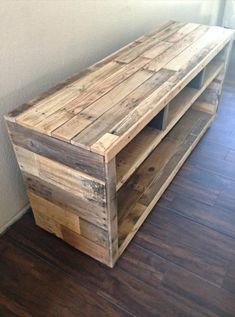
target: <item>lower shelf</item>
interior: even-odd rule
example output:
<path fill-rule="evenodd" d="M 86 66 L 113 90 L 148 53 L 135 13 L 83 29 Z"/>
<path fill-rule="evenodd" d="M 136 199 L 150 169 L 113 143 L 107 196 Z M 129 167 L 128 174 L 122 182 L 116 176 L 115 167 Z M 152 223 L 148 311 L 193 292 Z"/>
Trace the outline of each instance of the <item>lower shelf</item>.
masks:
<path fill-rule="evenodd" d="M 191 108 L 190 108 L 178 123 L 154 150 L 129 179 L 119 190 L 117 198 L 118 202 L 119 234 L 119 253 L 121 254 L 128 244 L 149 213 L 170 183 L 184 162 L 214 119 L 214 115 Z"/>

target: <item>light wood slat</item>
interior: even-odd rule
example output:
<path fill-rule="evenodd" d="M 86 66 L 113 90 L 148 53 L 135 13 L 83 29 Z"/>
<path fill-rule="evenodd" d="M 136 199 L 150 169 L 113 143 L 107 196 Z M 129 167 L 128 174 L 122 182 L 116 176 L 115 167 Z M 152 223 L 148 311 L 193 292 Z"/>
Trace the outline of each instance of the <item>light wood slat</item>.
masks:
<path fill-rule="evenodd" d="M 170 26 L 176 25 L 178 22 L 171 20 L 167 21 L 166 23 L 162 24 L 155 29 L 154 29 L 147 33 L 143 35 L 138 38 L 137 38 L 136 42 L 142 42 L 146 40 L 146 38 L 153 37 L 151 36 L 156 36 L 158 34 L 162 31 L 167 29 Z"/>
<path fill-rule="evenodd" d="M 155 58 L 164 52 L 171 47 L 172 47 L 173 44 L 165 42 L 160 42 L 149 49 L 145 51 L 145 52 L 140 55 L 142 56 L 151 59 Z"/>
<path fill-rule="evenodd" d="M 96 142 L 90 147 L 92 151 L 94 151 L 98 153 L 102 153 L 108 149 L 113 143 L 117 138 L 118 140 L 118 136 L 114 135 L 115 134 L 106 133 Z"/>
<path fill-rule="evenodd" d="M 151 34 L 151 38 L 156 39 L 163 41 L 164 40 L 179 30 L 183 27 L 184 27 L 185 23 L 180 22 L 176 22 L 176 23 L 170 25 L 166 28 L 159 32 Z"/>
<path fill-rule="evenodd" d="M 212 121 L 214 117 L 205 113 L 193 110 L 189 110 L 186 116 L 181 119 L 182 123 L 177 132 L 180 136 L 184 135 L 184 140 L 175 139 L 171 137 L 164 140 L 140 167 L 126 185 L 121 190 L 118 194 L 118 201 L 119 205 L 118 209 L 119 217 L 119 253 L 121 254 L 128 244 L 153 207 L 173 178 L 185 160 L 191 152 Z M 190 131 L 185 131 L 184 126 L 185 122 L 187 126 L 191 126 Z M 185 121 L 190 120 L 190 125 Z"/>
<path fill-rule="evenodd" d="M 56 229 L 53 233 L 61 233 L 60 226 L 63 225 L 74 232 L 81 235 L 86 238 L 97 243 L 99 245 L 106 247 L 108 246 L 107 241 L 108 243 L 108 233 L 106 230 L 102 229 L 87 221 L 75 214 L 73 210 L 58 205 L 49 201 L 30 191 L 28 191 L 28 196 L 30 200 L 31 205 L 33 206 L 33 210 L 36 215 L 36 221 L 39 216 L 41 221 L 44 217 L 44 219 L 53 224 L 54 220 L 57 224 Z M 58 235 L 61 236 L 61 234 Z"/>
<path fill-rule="evenodd" d="M 145 127 L 134 139 L 118 154 L 116 158 L 117 170 L 117 190 L 121 189 L 120 188 L 133 173 L 144 160 L 151 152 L 156 146 L 156 142 L 159 138 L 162 133 L 160 130 L 149 127 Z"/>
<path fill-rule="evenodd" d="M 165 130 L 163 131 L 151 128 L 147 126 L 119 153 L 116 158 L 117 162 L 117 190 L 121 189 L 120 188 L 144 160 L 153 150 L 167 134 L 193 103 L 198 105 L 195 101 L 210 84 L 216 76 L 220 73 L 224 66 L 222 62 L 220 63 L 213 62 L 207 66 L 205 77 L 205 81 L 203 87 L 199 90 L 194 89 L 186 87 L 170 102 L 169 107 L 168 119 L 168 123 Z M 199 104 L 202 106 L 202 103 Z"/>
<path fill-rule="evenodd" d="M 43 229 L 47 231 L 56 235 L 57 237 L 62 239 L 75 248 L 93 257 L 104 264 L 109 265 L 109 253 L 107 248 L 98 244 L 95 242 L 81 235 L 62 224 L 58 223 L 55 219 L 48 217 L 46 214 L 39 212 L 35 209 L 33 211 L 35 219 L 36 224 Z"/>
<path fill-rule="evenodd" d="M 165 41 L 167 41 L 173 43 L 177 42 L 187 35 L 188 34 L 196 29 L 200 26 L 200 24 L 194 23 L 188 23 L 185 25 L 180 29 L 176 32 L 165 39 Z"/>
<path fill-rule="evenodd" d="M 109 236 L 108 241 L 109 246 L 110 262 L 110 266 L 113 267 L 118 258 L 118 218 L 117 213 L 116 190 L 116 164 L 115 157 L 114 159 L 106 164 L 105 165 L 106 177 L 105 175 L 106 183 L 106 210 Z"/>
<path fill-rule="evenodd" d="M 182 39 L 175 43 L 174 44 L 173 46 L 169 48 L 160 55 L 155 58 L 143 68 L 156 72 L 160 69 L 185 49 L 202 36 L 208 31 L 209 27 L 202 25 L 197 28 L 197 29 L 193 31 Z"/>
<path fill-rule="evenodd" d="M 52 95 L 35 104 L 34 106 L 21 114 L 17 117 L 16 121 L 27 126 L 33 127 L 40 122 L 45 118 L 53 113 L 57 110 L 62 108 L 66 103 L 82 94 L 85 90 L 97 84 L 97 81 L 105 78 L 111 75 L 122 67 L 113 61 L 112 61 L 100 68 L 95 67 L 91 67 L 87 73 L 83 77 L 76 81 L 68 85 L 64 88 L 56 92 Z"/>
<path fill-rule="evenodd" d="M 65 122 L 73 118 L 76 114 L 80 112 L 94 102 L 110 91 L 116 86 L 136 72 L 149 61 L 146 59 L 141 57 L 130 64 L 125 66 L 106 79 L 102 80 L 95 85 L 88 89 L 70 102 L 64 104 L 63 109 L 52 114 L 52 116 L 45 120 L 40 121 L 38 125 L 34 125 L 34 129 L 39 131 L 48 133 L 50 135 L 51 131 L 52 131 Z M 67 139 L 66 137 L 62 138 L 64 140 L 68 140 L 69 142 L 70 137 Z M 53 121 L 54 116 L 58 120 Z M 55 106 L 53 110 L 56 110 Z M 49 114 L 47 111 L 47 115 Z"/>
<path fill-rule="evenodd" d="M 81 199 L 77 196 L 59 187 L 54 184 L 32 175 L 22 171 L 23 178 L 28 189 L 32 192 L 47 200 L 48 201 L 60 206 L 74 214 L 80 217 L 80 225 L 81 223 L 81 219 L 83 219 L 99 228 L 103 229 L 107 231 L 107 219 L 105 211 L 104 206 L 99 206 L 91 201 L 91 202 L 86 201 Z"/>
<path fill-rule="evenodd" d="M 75 248 L 88 255 L 109 266 L 110 266 L 109 251 L 106 247 L 101 246 L 94 242 L 81 235 L 79 235 L 71 230 L 64 226 L 61 226 L 62 236 L 61 238 L 66 242 L 71 245 Z"/>
<path fill-rule="evenodd" d="M 106 79 L 102 81 L 97 83 L 94 87 L 85 91 L 81 96 L 79 96 L 69 103 L 64 105 L 64 108 L 68 111 L 72 111 L 76 114 L 81 111 L 114 88 L 116 86 L 136 72 L 150 61 L 145 58 L 139 57 L 131 63 L 122 67 L 122 68 Z"/>
<path fill-rule="evenodd" d="M 69 112 L 65 110 L 63 109 L 64 108 L 57 110 L 53 113 L 47 117 L 44 118 L 44 119 L 34 126 L 34 130 L 38 131 L 39 132 L 45 133 L 49 135 L 51 135 L 51 132 L 56 129 L 62 125 L 66 122 L 72 120 L 70 119 L 74 118 L 74 114 L 73 112 Z M 70 133 L 72 129 L 72 126 L 70 126 Z"/>
<path fill-rule="evenodd" d="M 85 201 L 92 202 L 96 205 L 104 206 L 103 205 L 105 193 L 105 187 L 104 183 L 72 169 L 64 165 L 48 159 L 44 157 L 19 147 L 15 146 L 14 148 L 20 168 L 22 171 L 42 179 L 62 189 L 71 193 L 76 196 Z"/>
<path fill-rule="evenodd" d="M 177 31 L 185 25 L 182 23 L 175 23 L 167 26 L 163 29 L 159 31 L 155 32 L 150 35 L 145 37 L 144 41 L 140 42 L 136 47 L 131 48 L 123 54 L 122 54 L 116 58 L 116 62 L 117 61 L 121 63 L 129 63 L 131 62 L 138 57 L 147 50 L 162 41 L 170 35 Z"/>
<path fill-rule="evenodd" d="M 31 205 L 34 206 L 34 210 L 42 214 L 46 214 L 47 217 L 53 219 L 60 224 L 63 224 L 70 229 L 79 234 L 81 233 L 80 226 L 80 221 L 79 216 L 72 212 L 68 209 L 65 209 L 37 195 L 30 191 L 28 191 L 28 195 Z"/>
<path fill-rule="evenodd" d="M 70 144 L 54 138 L 52 138 L 46 135 L 19 125 L 11 121 L 7 123 L 8 130 L 13 144 L 28 150 L 35 153 L 43 156 L 67 166 L 98 179 L 102 181 L 104 178 L 104 167 L 103 163 L 104 161 L 103 156 L 98 155 L 87 150 L 74 146 Z"/>
<path fill-rule="evenodd" d="M 71 140 L 71 143 L 82 147 L 86 147 L 89 149 L 93 145 L 107 132 L 127 113 L 134 108 L 150 94 L 154 91 L 158 90 L 166 81 L 172 75 L 172 71 L 160 71 L 142 84 L 142 85 L 137 88 L 122 101 L 118 103 L 100 117 L 90 126 L 84 130 L 77 136 Z"/>
<path fill-rule="evenodd" d="M 145 51 L 150 49 L 154 46 L 158 45 L 164 42 L 163 42 L 157 38 L 153 39 L 154 38 L 150 38 L 148 39 L 147 39 L 143 42 L 139 44 L 135 47 L 130 50 L 131 51 L 124 54 L 124 55 L 117 58 L 116 57 L 116 61 L 121 63 L 125 63 L 127 64 L 131 62 L 141 55 L 143 56 L 145 55 L 144 53 Z M 165 44 L 165 46 L 170 46 L 170 44 L 166 43 Z"/>
<path fill-rule="evenodd" d="M 71 120 L 67 121 L 65 117 L 66 122 L 57 129 L 48 131 L 48 132 L 53 131 L 52 135 L 60 139 L 67 141 L 71 139 L 97 119 L 100 116 L 118 102 L 120 101 L 146 80 L 152 76 L 151 72 L 143 70 L 139 70 L 110 91 L 110 92 L 99 99 L 84 110 L 79 113 L 75 116 L 73 116 Z"/>
<path fill-rule="evenodd" d="M 184 69 L 189 66 L 189 64 L 193 62 L 195 59 L 197 60 L 202 56 L 206 55 L 218 45 L 218 42 L 222 41 L 224 39 L 224 35 L 225 33 L 223 29 L 214 27 L 208 30 L 205 34 L 189 47 L 182 52 L 173 59 L 167 64 L 164 67 L 164 68 L 176 71 L 180 71 Z"/>

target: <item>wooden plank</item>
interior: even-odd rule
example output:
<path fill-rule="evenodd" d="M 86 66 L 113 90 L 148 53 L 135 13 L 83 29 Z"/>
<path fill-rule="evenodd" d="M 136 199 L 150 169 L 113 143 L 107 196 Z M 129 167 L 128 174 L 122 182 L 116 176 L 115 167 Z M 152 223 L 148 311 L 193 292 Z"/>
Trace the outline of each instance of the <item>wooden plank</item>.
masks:
<path fill-rule="evenodd" d="M 66 242 L 71 245 L 75 248 L 103 263 L 109 266 L 109 256 L 108 249 L 102 246 L 101 246 L 94 242 L 71 230 L 67 227 L 63 225 L 58 223 L 57 221 L 52 218 L 48 217 L 46 214 L 35 211 L 34 213 L 36 224 L 45 230 L 56 235 L 57 237 L 62 239 Z"/>
<path fill-rule="evenodd" d="M 185 23 L 180 22 L 176 22 L 172 24 L 171 24 L 167 27 L 159 32 L 154 32 L 151 34 L 151 38 L 156 39 L 160 40 L 158 41 L 162 41 L 164 40 L 170 36 L 175 33 L 179 30 L 184 27 Z"/>
<path fill-rule="evenodd" d="M 192 63 L 196 63 L 202 59 L 208 57 L 209 53 L 213 54 L 213 49 L 215 52 L 214 57 L 227 43 L 230 38 L 223 29 L 216 27 L 211 27 L 208 31 L 195 42 L 174 58 L 170 62 L 164 66 L 164 68 L 176 71 L 176 72 L 181 71 L 185 69 L 192 68 Z M 219 46 L 219 51 L 215 49 Z"/>
<path fill-rule="evenodd" d="M 118 212 L 120 216 L 120 220 L 127 214 L 129 209 L 130 211 L 139 201 L 141 197 L 154 181 L 156 177 L 156 182 L 158 181 L 160 185 L 162 185 L 161 181 L 164 176 L 162 173 L 165 167 L 177 151 L 181 143 L 173 140 L 165 139 L 158 146 L 135 172 L 123 187 L 119 190 L 118 195 Z"/>
<path fill-rule="evenodd" d="M 89 68 L 82 71 L 78 74 L 76 74 L 53 87 L 48 90 L 40 95 L 34 98 L 28 102 L 21 105 L 7 114 L 6 113 L 5 117 L 7 121 L 15 122 L 17 117 L 21 115 L 30 109 L 35 105 L 41 101 L 52 96 L 56 95 L 60 90 L 64 88 L 68 85 L 77 80 L 83 76 L 85 76 L 90 73 L 90 69 Z"/>
<path fill-rule="evenodd" d="M 96 85 L 98 80 L 102 80 L 108 77 L 117 71 L 121 68 L 119 64 L 112 61 L 101 67 L 91 67 L 89 71 L 83 76 L 69 85 L 65 86 L 63 89 L 58 91 L 44 99 L 38 102 L 32 107 L 28 110 L 21 114 L 17 116 L 17 121 L 21 124 L 26 126 L 33 127 L 41 122 L 45 118 L 52 114 L 56 111 L 64 107 L 64 103 L 65 104 L 83 94 L 88 89 L 90 89 Z"/>
<path fill-rule="evenodd" d="M 176 132 L 170 139 L 167 139 L 161 143 L 149 158 L 132 177 L 128 183 L 121 190 L 118 194 L 119 207 L 118 212 L 120 214 L 119 225 L 119 253 L 121 254 L 126 247 L 157 201 L 174 177 L 181 166 L 203 135 L 213 119 L 214 117 L 201 112 L 201 116 L 204 116 L 205 120 L 201 120 L 199 124 L 200 128 L 194 125 L 193 133 L 187 136 L 183 127 L 184 140 L 175 139 Z M 195 111 L 191 111 L 191 120 L 194 120 Z M 126 191 L 125 199 L 123 200 L 123 191 Z M 182 130 L 182 126 L 178 131 L 178 135 Z M 126 202 L 128 201 L 131 205 Z M 185 123 L 185 118 L 183 119 Z"/>
<path fill-rule="evenodd" d="M 180 29 L 176 32 L 165 39 L 165 41 L 173 43 L 175 43 L 177 42 L 190 33 L 196 29 L 200 26 L 200 24 L 194 23 L 188 23 L 185 25 Z"/>
<path fill-rule="evenodd" d="M 176 32 L 184 26 L 184 24 L 179 22 L 173 23 L 169 22 L 171 23 L 168 23 L 162 28 L 149 34 L 141 39 L 137 40 L 139 43 L 138 45 L 132 48 L 131 48 L 122 54 L 117 57 L 116 60 L 117 61 L 121 63 L 127 63 L 127 64 L 131 62 L 141 55 L 147 50 L 151 49 L 154 46 L 159 43 L 172 34 Z M 166 50 L 166 46 L 170 47 L 170 44 L 165 43 L 165 47 L 164 47 Z"/>
<path fill-rule="evenodd" d="M 104 182 L 99 181 L 95 179 L 91 178 L 86 175 L 72 169 L 64 165 L 48 159 L 44 157 L 17 146 L 14 147 L 19 166 L 21 170 L 27 173 L 42 179 L 62 189 L 62 190 L 70 192 L 74 195 L 85 201 L 92 202 L 96 205 L 103 206 L 104 201 L 105 197 L 105 187 Z"/>
<path fill-rule="evenodd" d="M 159 137 L 160 131 L 149 127 L 146 127 L 141 133 L 136 136 L 116 157 L 117 171 L 117 191 L 124 184 L 129 177 L 152 151 L 156 146 L 156 141 Z"/>
<path fill-rule="evenodd" d="M 195 103 L 196 99 L 200 98 L 201 94 L 208 88 L 224 67 L 224 64 L 222 63 L 211 62 L 211 63 L 207 65 L 205 75 L 204 81 L 204 85 L 198 90 L 186 87 L 174 98 L 170 104 L 169 113 L 169 121 L 172 122 L 176 120 L 174 119 L 180 118 L 185 111 L 193 104 L 191 103 Z"/>
<path fill-rule="evenodd" d="M 77 249 L 92 257 L 101 262 L 109 266 L 110 266 L 109 250 L 107 248 L 100 246 L 84 237 L 72 231 L 64 226 L 61 226 L 62 236 L 63 240 L 65 241 Z"/>
<path fill-rule="evenodd" d="M 151 59 L 155 58 L 164 52 L 170 47 L 172 46 L 172 44 L 165 42 L 160 42 L 158 43 L 149 49 L 147 49 L 143 54 L 142 52 L 141 56 Z"/>
<path fill-rule="evenodd" d="M 52 135 L 60 139 L 67 141 L 74 137 L 92 123 L 100 116 L 106 111 L 110 109 L 114 105 L 119 102 L 135 89 L 139 86 L 146 80 L 152 76 L 152 73 L 144 70 L 140 70 L 122 82 L 114 88 L 107 94 L 102 97 L 72 118 L 72 119 L 67 121 L 67 119 L 65 116 L 64 124 L 57 129 L 54 130 L 52 129 L 46 131 L 50 132 L 53 130 Z M 44 122 L 45 125 L 45 119 Z"/>
<path fill-rule="evenodd" d="M 67 207 L 65 208 L 57 204 L 51 202 L 28 190 L 28 194 L 33 211 L 35 215 L 36 224 L 39 221 L 39 226 L 43 226 L 44 221 L 52 225 L 51 231 L 59 237 L 62 237 L 61 229 L 61 225 L 63 225 L 74 232 L 81 235 L 86 238 L 96 243 L 101 246 L 108 247 L 108 233 L 106 230 L 102 229 L 78 216 L 74 211 Z"/>
<path fill-rule="evenodd" d="M 136 72 L 150 61 L 144 57 L 140 57 L 131 63 L 122 67 L 122 68 L 106 79 L 98 83 L 93 87 L 91 89 L 87 89 L 81 96 L 79 96 L 72 101 L 64 105 L 64 108 L 68 111 L 72 111 L 76 114 L 80 112 L 94 102 L 114 88 L 116 86 Z"/>
<path fill-rule="evenodd" d="M 12 141 L 14 145 L 20 146 L 26 149 L 35 153 L 46 157 L 57 162 L 64 164 L 74 169 L 82 172 L 101 180 L 103 180 L 105 176 L 104 170 L 103 157 L 100 156 L 83 149 L 73 146 L 67 143 L 47 136 L 37 132 L 30 129 L 25 128 L 15 123 L 11 122 L 7 122 L 8 130 Z"/>
<path fill-rule="evenodd" d="M 198 101 L 194 103 L 192 107 L 193 109 L 209 113 L 210 114 L 214 114 L 215 112 L 215 105 L 205 102 L 199 101 Z"/>
<path fill-rule="evenodd" d="M 118 103 L 100 117 L 90 126 L 81 132 L 81 133 L 71 140 L 73 144 L 90 149 L 91 146 L 95 144 L 97 140 L 101 137 L 107 132 L 111 131 L 115 124 L 117 122 L 133 109 L 150 94 L 154 91 L 158 91 L 158 88 L 162 86 L 165 82 L 172 74 L 172 72 L 164 71 L 160 71 L 159 73 L 155 74 L 141 85 L 137 88 L 122 101 Z"/>
<path fill-rule="evenodd" d="M 164 42 L 163 42 L 157 38 L 151 38 L 147 39 L 143 42 L 139 44 L 135 47 L 129 50 L 129 51 L 115 59 L 119 62 L 128 64 L 133 61 L 138 57 L 141 55 L 142 56 L 148 58 L 152 58 L 156 56 L 171 46 L 171 44 Z M 151 52 L 148 54 L 144 52 L 149 51 Z"/>
<path fill-rule="evenodd" d="M 42 133 L 44 133 L 48 135 L 51 135 L 51 131 L 52 131 L 64 124 L 65 122 L 70 121 L 71 121 L 72 118 L 74 118 L 74 114 L 72 112 L 68 112 L 63 109 L 59 109 L 44 119 L 34 126 L 34 130 L 36 130 Z M 70 126 L 70 131 L 73 131 L 72 126 Z"/>
<path fill-rule="evenodd" d="M 60 206 L 53 203 L 37 195 L 30 191 L 28 191 L 28 196 L 32 207 L 34 212 L 44 215 L 49 219 L 49 218 L 53 220 L 59 224 L 59 225 L 63 224 L 70 229 L 79 234 L 81 233 L 79 216 L 74 213 L 69 211 L 69 209 L 65 209 Z"/>
<path fill-rule="evenodd" d="M 193 42 L 198 40 L 201 36 L 207 32 L 208 28 L 207 26 L 200 26 L 200 27 L 193 31 L 182 39 L 180 40 L 171 47 L 169 48 L 164 52 L 160 55 L 155 58 L 148 64 L 143 68 L 147 69 L 157 72 L 160 69 L 175 57 L 183 51 L 193 43 Z"/>
<path fill-rule="evenodd" d="M 162 31 L 167 29 L 170 26 L 176 25 L 177 23 L 176 21 L 171 20 L 167 21 L 168 22 L 162 24 L 155 29 L 152 30 L 146 34 L 143 35 L 139 37 L 136 41 L 137 42 L 144 42 L 146 39 L 147 38 L 151 37 Z"/>
<path fill-rule="evenodd" d="M 35 194 L 39 195 L 47 200 L 64 208 L 69 210 L 71 212 L 80 217 L 80 219 L 84 219 L 100 228 L 107 230 L 107 215 L 104 206 L 99 206 L 95 205 L 91 202 L 84 201 L 77 196 L 58 187 L 42 179 L 27 173 L 23 172 L 22 174 L 25 183 L 28 189 Z"/>
<path fill-rule="evenodd" d="M 224 63 L 224 68 L 219 72 L 217 76 L 204 92 L 200 95 L 198 99 L 199 103 L 197 106 L 195 103 L 194 107 L 200 107 L 200 109 L 204 109 L 204 111 L 211 113 L 216 113 L 217 108 L 218 106 L 222 88 L 227 68 L 230 54 L 232 46 L 231 41 L 230 43 L 226 45 L 222 51 L 215 57 L 215 60 Z"/>
<path fill-rule="evenodd" d="M 101 154 L 102 155 L 113 143 L 117 138 L 118 140 L 118 136 L 114 135 L 115 134 L 106 133 L 99 139 L 90 147 L 92 151 L 94 151 Z"/>
<path fill-rule="evenodd" d="M 98 226 L 87 221 L 82 218 L 80 218 L 80 230 L 81 230 L 80 234 L 84 237 L 94 242 L 99 245 L 104 247 L 109 248 L 109 234 L 108 230 L 98 227 Z"/>
<path fill-rule="evenodd" d="M 38 212 L 37 209 L 33 209 L 33 213 L 36 225 L 52 234 L 53 234 L 59 238 L 62 238 L 61 225 L 52 218 L 51 218 L 44 213 Z"/>
<path fill-rule="evenodd" d="M 116 189 L 116 163 L 114 158 L 113 160 L 109 162 L 105 165 L 106 175 L 106 208 L 107 220 L 109 236 L 108 240 L 109 248 L 109 256 L 110 262 L 108 266 L 113 267 L 118 258 L 118 219 L 117 212 Z"/>

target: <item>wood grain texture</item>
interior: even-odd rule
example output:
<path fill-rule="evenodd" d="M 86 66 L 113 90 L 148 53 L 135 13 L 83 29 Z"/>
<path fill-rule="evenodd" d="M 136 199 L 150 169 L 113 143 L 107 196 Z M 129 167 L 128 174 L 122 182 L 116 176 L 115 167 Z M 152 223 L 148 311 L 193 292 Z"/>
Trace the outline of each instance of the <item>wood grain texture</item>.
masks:
<path fill-rule="evenodd" d="M 67 191 L 78 197 L 82 200 L 89 202 L 93 202 L 94 205 L 103 206 L 105 197 L 105 187 L 104 182 L 99 181 L 95 179 L 88 178 L 86 174 L 83 174 L 68 167 L 62 164 L 53 161 L 20 147 L 16 146 L 14 147 L 16 155 L 20 168 L 22 171 L 37 177 L 52 184 L 53 185 L 65 191 Z"/>
<path fill-rule="evenodd" d="M 100 155 L 93 154 L 84 149 L 82 149 L 56 139 L 54 139 L 42 134 L 14 123 L 7 121 L 8 130 L 12 141 L 15 145 L 22 147 L 28 150 L 58 162 L 66 165 L 74 169 L 79 171 L 84 172 L 99 179 L 104 179 L 104 172 L 103 159 Z"/>
<path fill-rule="evenodd" d="M 107 111 L 94 122 L 93 125 L 84 130 L 72 140 L 72 143 L 79 146 L 84 146 L 90 150 L 91 146 L 105 134 L 105 132 L 118 135 L 116 131 L 122 123 L 126 116 L 130 116 L 133 112 L 137 105 L 153 92 L 159 92 L 160 88 L 168 79 L 172 75 L 172 71 L 162 71 L 154 75 L 131 93 L 122 101 L 118 103 L 113 107 Z"/>
<path fill-rule="evenodd" d="M 107 242 L 109 246 L 109 260 L 110 262 L 108 266 L 113 267 L 117 260 L 119 255 L 118 248 L 118 225 L 117 204 L 116 183 L 117 183 L 116 176 L 116 162 L 114 158 L 112 161 L 105 165 L 106 175 L 106 212 L 107 216 L 108 232 L 109 236 Z"/>
<path fill-rule="evenodd" d="M 107 230 L 107 218 L 104 206 L 100 207 L 96 204 L 96 206 L 89 202 L 80 199 L 77 195 L 73 195 L 73 194 L 58 187 L 42 179 L 23 172 L 23 178 L 26 185 L 29 190 L 51 202 L 61 206 L 66 209 L 82 218 L 99 227 Z"/>

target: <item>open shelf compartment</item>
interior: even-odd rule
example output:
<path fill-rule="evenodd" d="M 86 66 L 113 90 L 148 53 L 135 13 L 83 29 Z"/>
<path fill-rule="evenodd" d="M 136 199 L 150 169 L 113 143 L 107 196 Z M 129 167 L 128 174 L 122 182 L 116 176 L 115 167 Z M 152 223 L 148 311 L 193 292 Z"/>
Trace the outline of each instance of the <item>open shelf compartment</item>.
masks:
<path fill-rule="evenodd" d="M 119 253 L 121 254 L 162 194 L 168 186 L 184 162 L 213 120 L 214 115 L 205 112 L 190 108 L 170 132 L 139 167 L 117 193 L 118 209 Z M 149 127 L 151 138 L 154 138 L 154 133 Z"/>
<path fill-rule="evenodd" d="M 163 109 L 165 115 L 164 117 L 163 112 L 158 114 L 151 122 L 151 123 L 144 128 L 116 157 L 117 190 L 119 190 L 123 185 L 139 166 L 169 132 L 185 113 L 220 73 L 224 67 L 224 62 L 217 59 L 215 59 L 207 65 L 204 71 L 204 78 L 202 87 L 199 89 L 192 88 L 187 86 L 183 88 L 181 92 L 167 105 L 167 110 Z M 213 109 L 213 106 L 206 103 L 207 107 Z M 203 104 L 198 104 L 197 107 L 202 106 L 205 108 L 205 103 Z M 159 123 L 162 118 L 163 124 Z"/>

